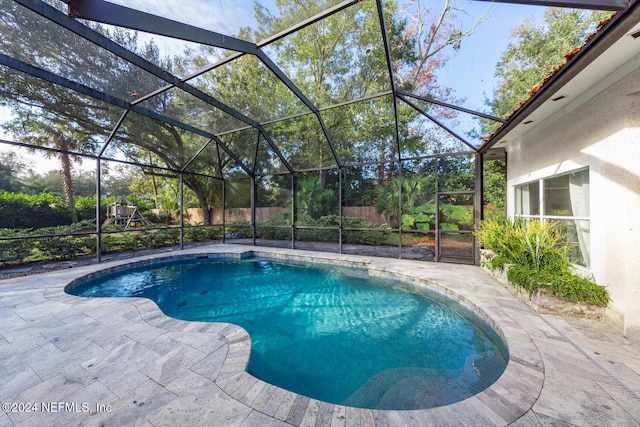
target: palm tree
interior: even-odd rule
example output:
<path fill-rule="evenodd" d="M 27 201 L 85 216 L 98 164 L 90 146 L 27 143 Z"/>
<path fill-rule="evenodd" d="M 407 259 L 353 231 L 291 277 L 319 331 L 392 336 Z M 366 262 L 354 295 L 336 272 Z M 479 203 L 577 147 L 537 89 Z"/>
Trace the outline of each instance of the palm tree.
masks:
<path fill-rule="evenodd" d="M 393 227 L 398 227 L 400 223 L 400 214 L 408 212 L 410 208 L 414 206 L 417 198 L 421 196 L 429 181 L 425 177 L 417 176 L 408 176 L 406 177 L 396 177 L 380 185 L 376 189 L 377 201 L 376 208 L 377 212 L 384 214 L 388 224 Z M 402 212 L 400 213 L 398 208 L 400 197 L 402 197 Z"/>

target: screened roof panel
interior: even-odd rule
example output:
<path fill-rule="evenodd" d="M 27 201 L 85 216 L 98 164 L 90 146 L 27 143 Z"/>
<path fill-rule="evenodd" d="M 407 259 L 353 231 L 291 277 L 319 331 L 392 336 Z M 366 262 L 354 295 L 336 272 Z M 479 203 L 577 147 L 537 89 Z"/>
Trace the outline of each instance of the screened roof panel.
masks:
<path fill-rule="evenodd" d="M 105 155 L 106 158 L 119 159 L 124 155 L 125 160 L 142 164 L 164 167 L 174 170 L 179 170 L 187 164 L 207 142 L 208 138 L 183 129 L 175 125 L 153 119 L 134 112 L 129 112 L 111 143 Z"/>
<path fill-rule="evenodd" d="M 15 58 L 86 86 L 128 101 L 135 99 L 131 94 L 150 92 L 164 85 L 163 81 L 117 56 L 20 5 L 8 0 L 0 0 L 3 18 L 0 22 L 0 28 L 3 35 L 0 39 L 0 51 Z M 124 47 L 136 50 L 136 45 L 130 41 L 124 43 Z M 89 24 L 91 28 L 96 28 L 97 24 Z"/>
<path fill-rule="evenodd" d="M 381 29 L 374 1 L 364 1 L 345 9 L 269 45 L 263 49 L 269 56 L 289 77 L 292 81 L 311 101 L 316 107 L 321 108 L 391 89 L 387 65 L 382 40 Z"/>
<path fill-rule="evenodd" d="M 285 117 L 309 110 L 286 86 L 253 55 L 244 55 L 239 59 L 216 68 L 202 75 L 188 81 L 191 84 L 216 98 L 240 112 L 259 122 L 263 122 Z"/>
<path fill-rule="evenodd" d="M 256 174 L 271 174 L 287 172 L 288 170 L 276 153 L 271 147 L 266 139 L 261 134 L 256 159 L 255 170 Z"/>
<path fill-rule="evenodd" d="M 186 172 L 201 174 L 222 178 L 222 173 L 220 167 L 219 157 L 217 144 L 212 140 L 185 169 Z"/>
<path fill-rule="evenodd" d="M 229 148 L 248 170 L 253 170 L 255 160 L 258 141 L 258 130 L 251 128 L 240 131 L 224 135 L 220 137 L 221 141 Z"/>
<path fill-rule="evenodd" d="M 261 40 L 299 23 L 322 12 L 339 3 L 341 0 L 330 0 L 303 7 L 297 7 L 290 4 L 300 2 L 281 2 L 286 4 L 278 9 L 275 5 L 273 0 L 264 0 L 257 2 L 253 0 L 238 0 L 194 1 L 190 2 L 186 8 L 184 3 L 176 2 L 157 2 L 149 0 L 112 0 L 112 2 L 128 7 L 219 33 L 250 41 Z"/>
<path fill-rule="evenodd" d="M 423 116 L 410 106 L 401 101 L 398 101 L 398 115 L 400 119 L 398 122 L 398 131 L 400 135 L 400 151 L 402 158 L 407 158 L 437 154 L 440 152 L 438 148 L 441 143 L 445 140 L 450 142 L 450 135 L 440 132 L 441 129 L 435 125 L 430 120 Z"/>
<path fill-rule="evenodd" d="M 222 178 L 230 178 L 247 177 L 246 171 L 226 152 L 219 148 L 221 166 L 222 170 Z"/>
<path fill-rule="evenodd" d="M 408 99 L 415 105 L 435 119 L 443 126 L 463 139 L 472 146 L 478 148 L 482 145 L 483 141 L 481 138 L 481 123 L 476 116 L 444 106 Z"/>
<path fill-rule="evenodd" d="M 0 124 L 6 124 L 9 133 L 15 135 L 18 140 L 39 145 L 69 150 L 82 153 L 97 154 L 124 110 L 107 103 L 66 88 L 12 69 L 8 67 L 0 65 L 0 102 L 12 108 L 19 107 L 21 111 L 9 117 L 2 117 Z M 52 138 L 52 133 L 58 137 Z"/>
<path fill-rule="evenodd" d="M 467 113 L 458 111 L 445 107 L 437 105 L 431 105 L 429 108 L 430 113 L 444 126 L 452 130 L 475 148 L 479 148 L 483 143 L 482 136 L 481 123 L 478 117 Z"/>
<path fill-rule="evenodd" d="M 402 37 L 389 37 L 393 58 L 396 62 L 395 79 L 398 89 L 425 96 L 429 96 L 477 111 L 488 112 L 487 100 L 492 94 L 497 82 L 495 74 L 496 65 L 510 40 L 512 30 L 526 19 L 530 21 L 539 20 L 548 8 L 540 6 L 465 0 L 456 3 L 456 8 L 444 0 L 437 0 L 427 3 L 414 1 L 401 3 L 394 15 L 407 21 Z M 385 2 L 385 8 L 391 13 L 392 2 Z M 441 14 L 445 19 L 439 21 Z"/>
<path fill-rule="evenodd" d="M 234 155 L 215 156 L 209 146 L 201 154 L 216 164 L 221 161 L 226 175 L 247 174 L 232 158 L 238 159 L 245 168 L 260 173 L 280 172 L 287 169 L 272 147 L 247 122 L 259 121 L 294 170 L 335 167 L 338 163 L 385 162 L 398 160 L 393 96 L 356 101 L 392 89 L 376 0 L 322 1 L 238 0 L 194 1 L 187 4 L 150 0 L 114 0 L 119 4 L 207 30 L 262 45 L 259 58 L 251 54 L 238 55 L 231 51 L 67 17 L 67 6 L 58 0 L 46 0 L 56 8 L 50 9 L 35 0 L 30 7 L 43 7 L 63 25 L 58 25 L 11 0 L 0 0 L 2 38 L 0 42 L 1 59 L 15 69 L 0 67 L 4 83 L 0 93 L 12 116 L 25 119 L 36 114 L 47 119 L 50 126 L 66 126 L 81 151 L 97 153 L 124 110 L 113 105 L 134 104 L 108 151 L 109 156 L 181 169 L 215 134 L 223 135 Z M 546 8 L 496 3 L 463 2 L 453 9 L 448 0 L 438 0 L 426 7 L 418 1 L 397 2 L 383 1 L 395 83 L 400 90 L 480 111 L 485 109 L 486 95 L 478 96 L 471 88 L 488 89 L 509 31 L 531 12 L 539 18 Z M 472 115 L 412 98 L 412 102 L 441 122 L 441 127 L 399 99 L 400 152 L 404 158 L 469 150 L 482 144 Z M 182 85 L 173 76 L 194 76 L 187 82 L 207 94 L 199 97 L 169 85 L 166 80 Z M 80 22 L 86 24 L 86 36 L 101 44 L 98 32 L 121 47 L 104 42 L 105 49 L 64 28 L 72 28 Z M 126 48 L 148 61 L 134 65 L 111 52 Z M 19 73 L 18 69 L 58 82 L 59 86 Z M 231 54 L 236 58 L 209 70 L 211 65 Z M 139 98 L 165 87 L 166 91 L 141 102 Z M 235 39 L 225 47 L 254 46 Z M 118 18 L 115 12 L 112 22 L 136 27 Z M 331 9 L 332 13 L 318 20 L 310 19 Z M 320 108 L 321 121 L 310 111 Z M 248 119 L 234 118 L 232 109 Z M 159 24 L 161 20 L 148 16 L 150 23 Z M 285 30 L 300 26 L 285 37 Z M 174 28 L 167 33 L 186 34 Z M 154 76 L 163 73 L 166 81 Z M 212 106 L 218 101 L 228 106 Z M 39 68 L 28 71 L 29 64 Z M 75 87 L 79 93 L 62 86 Z M 327 136 L 320 123 L 326 124 Z"/>
<path fill-rule="evenodd" d="M 244 122 L 222 111 L 205 101 L 180 89 L 174 87 L 142 102 L 139 105 L 147 109 L 205 131 L 216 134 L 248 126 Z"/>
<path fill-rule="evenodd" d="M 386 95 L 380 97 L 366 100 L 322 111 L 321 114 L 326 124 L 341 162 L 350 163 L 397 160 L 397 148 L 395 133 L 395 121 L 393 107 L 393 95 Z"/>
<path fill-rule="evenodd" d="M 166 46 L 174 58 L 173 65 L 173 72 L 182 78 L 186 79 L 195 74 L 199 74 L 209 68 L 214 67 L 219 62 L 231 57 L 235 58 L 236 52 L 231 51 L 215 47 L 202 45 L 191 46 L 189 42 L 178 51 L 175 47 L 179 46 L 167 41 Z M 196 84 L 192 81 L 189 81 L 188 84 Z M 155 41 L 156 36 L 152 37 Z"/>
<path fill-rule="evenodd" d="M 436 159 L 431 157 L 405 161 L 403 163 L 403 176 L 420 176 L 429 178 L 428 185 L 425 189 L 424 187 L 422 192 L 431 193 L 435 192 L 435 169 Z"/>
<path fill-rule="evenodd" d="M 216 47 L 202 45 L 197 43 L 161 35 L 132 30 L 107 24 L 99 24 L 102 29 L 101 33 L 114 42 L 128 49 L 133 51 L 146 60 L 168 72 L 181 77 L 185 77 L 230 55 L 235 52 Z M 87 20 L 77 19 L 89 27 L 97 25 Z M 143 91 L 140 95 L 148 93 Z"/>
<path fill-rule="evenodd" d="M 237 0 L 222 0 L 214 2 L 190 2 L 187 8 L 185 3 L 171 2 L 162 3 L 145 0 L 111 0 L 111 2 L 137 10 L 205 29 L 228 35 L 236 35 L 242 26 L 256 26 L 253 17 L 253 1 Z"/>
<path fill-rule="evenodd" d="M 269 124 L 264 126 L 265 129 L 290 165 L 296 170 L 300 170 L 336 166 L 336 160 L 318 121 L 314 115 L 307 115 Z"/>
<path fill-rule="evenodd" d="M 438 158 L 437 166 L 438 182 L 438 191 L 473 191 L 475 187 L 475 156 L 471 154 L 464 156 L 443 156 Z M 463 199 L 470 197 L 470 195 L 465 195 Z"/>
<path fill-rule="evenodd" d="M 401 154 L 403 158 L 408 158 L 420 156 L 425 156 L 437 154 L 459 152 L 466 152 L 472 149 L 458 139 L 402 101 L 398 101 L 400 144 Z"/>
<path fill-rule="evenodd" d="M 60 0 L 43 0 L 44 3 L 46 3 L 62 12 L 66 13 L 67 11 L 67 5 Z"/>

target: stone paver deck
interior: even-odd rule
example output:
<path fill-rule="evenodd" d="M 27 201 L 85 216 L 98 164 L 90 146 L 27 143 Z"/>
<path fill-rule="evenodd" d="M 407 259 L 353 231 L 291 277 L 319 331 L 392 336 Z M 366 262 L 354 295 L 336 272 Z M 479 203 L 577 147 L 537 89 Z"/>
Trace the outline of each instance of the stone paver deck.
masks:
<path fill-rule="evenodd" d="M 0 281 L 0 402 L 0 426 L 90 425 L 101 426 L 180 426 L 443 426 L 447 425 L 582 426 L 617 426 L 640 425 L 640 344 L 601 323 L 537 314 L 479 268 L 472 266 L 229 245 L 211 245 L 168 254 L 151 255 L 130 261 L 147 261 L 160 257 L 210 253 L 243 253 L 248 251 L 327 262 L 335 261 L 369 267 L 370 273 L 413 278 L 452 296 L 484 315 L 504 337 L 511 354 L 506 371 L 495 384 L 472 398 L 447 406 L 424 410 L 402 411 L 369 410 L 330 404 L 305 397 L 263 382 L 244 371 L 249 360 L 250 338 L 242 328 L 224 323 L 185 322 L 165 316 L 151 300 L 136 298 L 81 298 L 64 293 L 64 287 L 73 280 L 99 270 L 127 263 L 119 261 Z"/>

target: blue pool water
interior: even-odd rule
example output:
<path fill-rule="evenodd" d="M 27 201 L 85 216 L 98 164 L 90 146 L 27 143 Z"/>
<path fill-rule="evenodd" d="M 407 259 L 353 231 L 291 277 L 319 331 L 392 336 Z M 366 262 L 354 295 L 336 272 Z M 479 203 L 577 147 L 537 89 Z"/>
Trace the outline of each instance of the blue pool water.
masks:
<path fill-rule="evenodd" d="M 450 404 L 472 396 L 492 384 L 504 371 L 508 357 L 506 348 L 496 333 L 477 316 L 454 301 L 398 281 L 370 278 L 363 270 L 291 264 L 258 258 L 241 260 L 195 258 L 162 262 L 130 268 L 89 280 L 72 287 L 66 292 L 85 297 L 145 297 L 155 301 L 164 313 L 177 319 L 234 323 L 246 329 L 253 342 L 248 372 L 263 380 L 294 392 L 332 403 L 375 409 L 420 409 Z"/>

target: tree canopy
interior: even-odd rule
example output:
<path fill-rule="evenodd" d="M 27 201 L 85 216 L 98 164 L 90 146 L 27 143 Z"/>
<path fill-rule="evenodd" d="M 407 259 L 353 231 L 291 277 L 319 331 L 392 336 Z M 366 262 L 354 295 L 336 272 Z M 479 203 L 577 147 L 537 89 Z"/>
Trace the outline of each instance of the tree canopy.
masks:
<path fill-rule="evenodd" d="M 58 150 L 50 152 L 61 162 L 62 189 L 74 222 L 74 198 L 80 193 L 72 176 L 77 159 L 72 153 L 98 154 L 108 145 L 102 159 L 122 159 L 141 164 L 141 176 L 152 183 L 148 187 L 136 181 L 137 188 L 151 188 L 157 201 L 159 182 L 177 182 L 177 172 L 185 170 L 184 183 L 209 222 L 208 208 L 220 203 L 220 185 L 213 177 L 234 177 L 287 172 L 284 161 L 299 171 L 319 170 L 320 185 L 336 184 L 337 176 L 324 171 L 340 164 L 376 162 L 375 179 L 387 182 L 397 175 L 399 148 L 404 156 L 420 156 L 447 151 L 436 135 L 421 131 L 418 112 L 404 105 L 397 109 L 399 127 L 406 130 L 398 142 L 395 127 L 397 101 L 393 96 L 376 1 L 359 2 L 265 46 L 262 50 L 270 60 L 248 54 L 198 73 L 188 84 L 262 125 L 260 131 L 228 115 L 193 94 L 175 87 L 160 91 L 166 82 L 133 64 L 11 1 L 6 7 L 0 27 L 3 33 L 0 48 L 15 58 L 90 89 L 135 105 L 148 113 L 137 110 L 126 111 L 121 107 L 6 67 L 0 67 L 0 96 L 12 112 L 13 118 L 2 126 L 22 142 Z M 464 29 L 457 23 L 453 0 L 446 0 L 438 12 L 427 7 L 419 0 L 403 2 L 384 1 L 384 16 L 397 86 L 423 96 L 437 94 L 440 99 L 452 101 L 450 89 L 437 83 L 434 72 L 447 62 L 446 48 L 458 49 L 462 40 L 473 32 L 479 21 Z M 144 59 L 177 76 L 185 76 L 223 59 L 219 49 L 203 47 L 164 57 L 153 40 L 141 40 L 135 32 L 88 23 L 89 29 L 105 36 Z M 277 11 L 270 11 L 255 2 L 256 28 L 242 28 L 234 36 L 258 42 L 337 3 L 320 0 L 276 1 Z M 298 96 L 277 77 L 274 68 L 280 69 L 293 86 L 309 99 Z M 235 156 L 228 153 L 206 134 L 216 134 Z M 350 177 L 364 182 L 365 170 L 351 169 Z"/>
<path fill-rule="evenodd" d="M 609 16 L 610 12 L 595 12 L 571 9 L 550 8 L 544 13 L 542 22 L 537 22 L 530 16 L 512 29 L 511 41 L 496 65 L 495 75 L 498 81 L 493 98 L 487 101 L 494 115 L 506 117 L 518 107 L 520 101 L 526 100 L 529 96 L 528 91 L 542 82 L 544 77 L 565 62 L 565 54 L 583 45 L 588 34 L 595 30 L 598 23 Z"/>

